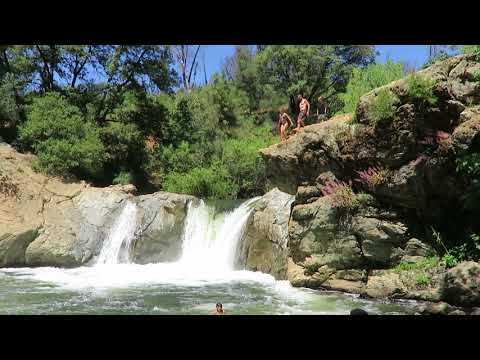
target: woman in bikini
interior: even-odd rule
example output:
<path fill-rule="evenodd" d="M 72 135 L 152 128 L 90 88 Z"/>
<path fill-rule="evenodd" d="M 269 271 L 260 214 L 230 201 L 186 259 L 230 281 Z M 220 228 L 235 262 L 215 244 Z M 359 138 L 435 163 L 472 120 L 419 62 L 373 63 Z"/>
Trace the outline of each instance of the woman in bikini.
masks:
<path fill-rule="evenodd" d="M 293 125 L 293 123 L 291 119 L 286 112 L 287 111 L 283 108 L 282 107 L 279 111 L 278 129 L 279 129 L 280 134 L 280 138 L 282 142 L 287 140 L 286 136 L 286 132 L 289 127 L 289 126 Z"/>

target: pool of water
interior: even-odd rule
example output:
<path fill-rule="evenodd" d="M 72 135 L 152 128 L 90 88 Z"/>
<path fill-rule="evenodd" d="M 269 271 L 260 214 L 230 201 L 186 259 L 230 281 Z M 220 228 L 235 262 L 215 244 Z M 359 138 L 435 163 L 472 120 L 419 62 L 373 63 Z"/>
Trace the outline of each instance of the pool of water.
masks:
<path fill-rule="evenodd" d="M 154 315 L 187 314 L 208 314 L 214 307 L 216 302 L 222 302 L 226 311 L 232 315 L 241 315 L 338 314 L 348 314 L 352 308 L 361 308 L 372 314 L 414 314 L 414 302 L 385 303 L 362 299 L 352 295 L 299 288 L 293 288 L 287 281 L 277 281 L 269 275 L 247 271 L 233 271 L 219 275 L 212 272 L 199 272 L 193 275 L 189 272 L 183 272 L 176 264 L 158 264 L 152 265 L 118 264 L 70 269 L 48 268 L 20 268 L 0 270 L 0 314 L 150 314 Z"/>

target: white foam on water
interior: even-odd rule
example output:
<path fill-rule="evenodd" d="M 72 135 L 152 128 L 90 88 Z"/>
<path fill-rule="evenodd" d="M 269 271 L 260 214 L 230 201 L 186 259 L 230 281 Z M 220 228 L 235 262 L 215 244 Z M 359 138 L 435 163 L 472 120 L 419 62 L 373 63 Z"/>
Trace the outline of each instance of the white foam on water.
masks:
<path fill-rule="evenodd" d="M 1 271 L 14 273 L 21 276 L 25 276 L 32 280 L 53 283 L 66 290 L 86 290 L 90 291 L 141 286 L 144 287 L 160 285 L 169 285 L 183 287 L 199 287 L 237 283 L 254 283 L 268 288 L 282 296 L 289 299 L 298 299 L 304 296 L 300 290 L 283 285 L 279 287 L 277 281 L 270 275 L 258 272 L 244 271 L 231 271 L 222 273 L 202 272 L 193 273 L 183 268 L 180 263 L 151 264 L 143 265 L 133 264 L 99 265 L 92 267 L 83 267 L 68 269 L 50 267 L 3 269 Z"/>
<path fill-rule="evenodd" d="M 234 264 L 237 246 L 243 235 L 246 223 L 252 210 L 251 204 L 258 200 L 258 197 L 245 202 L 234 210 L 226 214 L 221 222 L 213 220 L 211 218 L 209 209 L 202 200 L 199 204 L 189 203 L 183 242 L 183 251 L 182 256 L 179 262 L 184 267 L 192 272 L 203 271 L 209 271 L 217 273 L 222 273 L 232 271 Z"/>
<path fill-rule="evenodd" d="M 2 269 L 0 272 L 8 272 L 37 281 L 52 283 L 64 289 L 96 291 L 101 292 L 105 289 L 163 285 L 194 287 L 235 283 L 254 283 L 266 288 L 288 301 L 304 303 L 313 295 L 299 289 L 293 288 L 288 281 L 277 281 L 269 274 L 244 270 L 234 271 L 235 251 L 243 237 L 246 224 L 252 209 L 252 204 L 259 198 L 254 198 L 245 202 L 232 211 L 228 212 L 222 217 L 212 218 L 211 209 L 202 201 L 195 203 L 189 203 L 183 238 L 182 255 L 179 261 L 172 263 L 161 263 L 141 265 L 129 262 L 129 250 L 135 235 L 137 207 L 133 202 L 127 202 L 119 217 L 110 230 L 96 263 L 92 266 L 86 266 L 70 269 L 50 267 Z"/>

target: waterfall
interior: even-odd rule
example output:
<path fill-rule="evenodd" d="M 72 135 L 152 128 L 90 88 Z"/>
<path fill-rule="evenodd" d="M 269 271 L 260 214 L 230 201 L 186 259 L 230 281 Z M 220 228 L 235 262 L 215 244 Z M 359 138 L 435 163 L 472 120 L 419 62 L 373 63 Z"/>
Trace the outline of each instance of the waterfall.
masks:
<path fill-rule="evenodd" d="M 242 239 L 247 221 L 252 210 L 251 205 L 259 198 L 254 198 L 244 202 L 234 210 L 214 216 L 212 208 L 206 205 L 204 201 L 189 202 L 183 235 L 182 242 L 182 254 L 180 260 L 173 265 L 181 269 L 183 273 L 195 274 L 199 271 L 215 273 L 222 273 L 234 270 L 235 256 L 239 243 Z M 111 228 L 105 240 L 96 264 L 113 264 L 130 263 L 129 258 L 131 245 L 135 235 L 137 207 L 133 202 L 127 202 L 116 221 Z"/>
<path fill-rule="evenodd" d="M 96 264 L 108 264 L 129 263 L 129 254 L 132 241 L 133 241 L 136 227 L 136 218 L 137 208 L 135 204 L 131 202 L 127 202 L 118 218 L 110 230 L 108 235 L 103 244 L 101 252 L 97 260 Z"/>
<path fill-rule="evenodd" d="M 258 198 L 248 200 L 232 211 L 224 214 L 223 218 L 212 218 L 211 213 L 211 209 L 202 201 L 198 204 L 190 203 L 188 209 L 183 241 L 183 253 L 179 263 L 193 271 L 204 270 L 208 270 L 220 272 L 233 270 L 236 249 L 243 236 L 247 220 L 252 210 L 251 206 Z"/>

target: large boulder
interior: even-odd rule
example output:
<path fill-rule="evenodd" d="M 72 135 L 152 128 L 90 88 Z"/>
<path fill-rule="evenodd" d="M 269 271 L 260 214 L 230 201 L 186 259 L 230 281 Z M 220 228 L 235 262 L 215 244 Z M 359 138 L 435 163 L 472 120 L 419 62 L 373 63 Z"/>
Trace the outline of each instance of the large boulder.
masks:
<path fill-rule="evenodd" d="M 256 202 L 252 213 L 246 226 L 243 244 L 240 251 L 243 264 L 248 269 L 271 274 L 277 279 L 287 279 L 288 233 L 288 223 L 292 204 L 294 200 L 294 196 L 285 193 L 277 189 L 273 189 Z"/>
<path fill-rule="evenodd" d="M 69 181 L 47 176 L 33 171 L 32 164 L 35 156 L 17 153 L 12 147 L 6 144 L 0 144 L 0 180 L 5 193 L 0 193 L 0 267 L 29 266 L 46 266 L 73 267 L 95 262 L 104 242 L 128 200 L 138 205 L 136 237 L 132 254 L 134 262 L 142 263 L 173 260 L 178 258 L 181 248 L 181 234 L 186 213 L 186 204 L 195 197 L 160 192 L 138 197 L 134 196 L 136 190 L 133 185 L 99 188 L 91 187 L 84 182 Z"/>
<path fill-rule="evenodd" d="M 469 108 L 465 109 L 460 115 L 461 123 L 454 131 L 452 135 L 452 140 L 453 146 L 457 154 L 461 155 L 467 152 L 471 148 L 474 143 L 475 139 L 479 139 L 480 127 L 480 106 L 476 106 Z"/>
<path fill-rule="evenodd" d="M 72 200 L 88 187 L 85 183 L 67 183 L 55 178 L 47 177 L 32 170 L 32 163 L 35 158 L 31 155 L 18 153 L 10 146 L 6 144 L 0 144 L 0 174 L 3 184 L 11 190 L 7 193 L 0 194 L 3 198 L 0 204 L 0 265 L 5 267 L 12 266 L 33 266 L 28 255 L 28 249 L 36 240 L 41 239 L 36 245 L 47 242 L 45 232 L 50 233 L 54 228 L 50 226 L 63 220 L 61 213 L 71 206 Z M 65 242 L 68 242 L 69 231 L 65 232 Z M 65 264 L 65 259 L 60 261 Z"/>
<path fill-rule="evenodd" d="M 453 305 L 469 307 L 480 306 L 480 264 L 475 262 L 470 261 L 468 262 L 463 262 L 448 271 L 445 275 L 441 291 L 443 300 Z"/>
<path fill-rule="evenodd" d="M 369 275 L 365 287 L 365 291 L 367 295 L 373 298 L 401 298 L 428 301 L 438 301 L 440 297 L 439 289 L 443 272 L 443 268 L 434 268 L 427 271 L 422 269 L 400 271 L 390 270 L 375 270 Z"/>
<path fill-rule="evenodd" d="M 345 123 L 352 117 L 347 115 L 333 118 L 326 122 L 312 125 L 306 127 L 283 143 L 273 145 L 268 148 L 259 151 L 266 163 L 267 175 L 268 180 L 273 187 L 277 187 L 282 191 L 286 192 L 293 195 L 297 192 L 297 187 L 304 182 L 311 182 L 316 179 L 319 174 L 323 172 L 330 171 L 336 173 L 341 171 L 341 165 L 331 161 L 340 150 L 335 139 L 336 133 L 347 129 Z"/>
<path fill-rule="evenodd" d="M 93 259 L 99 252 L 110 228 L 121 211 L 123 202 L 127 199 L 132 199 L 133 195 L 114 189 L 86 188 L 77 195 L 69 199 L 63 199 L 55 202 L 50 201 L 43 211 L 44 222 L 37 238 L 27 248 L 25 254 L 26 263 L 30 266 L 53 266 L 70 267 L 82 265 Z"/>
<path fill-rule="evenodd" d="M 311 203 L 294 206 L 289 224 L 290 246 L 290 253 L 294 261 L 301 262 L 307 258 L 311 258 L 310 262 L 315 262 L 319 266 L 328 265 L 337 269 L 371 268 L 388 267 L 399 262 L 403 254 L 403 250 L 408 240 L 406 224 L 402 221 L 400 216 L 393 211 L 382 210 L 373 202 L 373 206 L 363 202 L 358 209 L 349 214 L 342 214 L 341 210 L 333 206 L 329 196 L 324 196 Z"/>
<path fill-rule="evenodd" d="M 166 262 L 178 260 L 181 254 L 182 246 L 182 238 L 185 220 L 187 214 L 188 204 L 191 201 L 199 201 L 195 197 L 186 195 L 173 194 L 164 192 L 158 192 L 154 194 L 139 196 L 137 200 L 137 205 L 140 210 L 140 220 L 137 239 L 133 250 L 132 257 L 133 262 L 142 264 L 160 262 Z"/>

